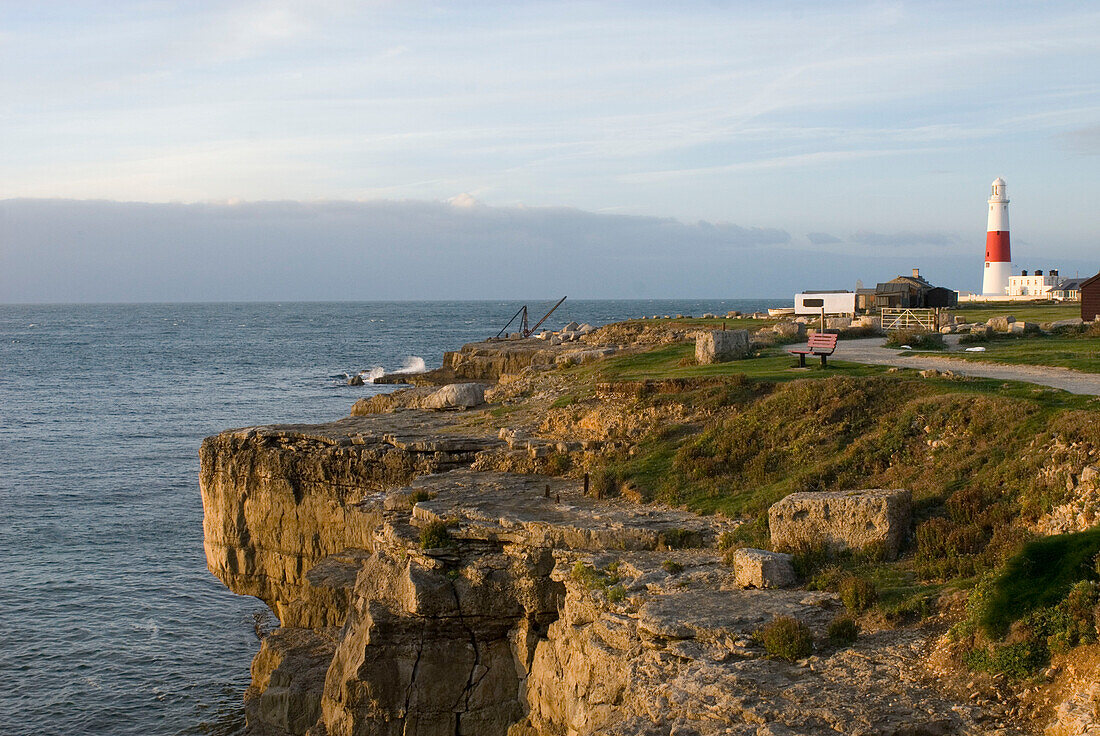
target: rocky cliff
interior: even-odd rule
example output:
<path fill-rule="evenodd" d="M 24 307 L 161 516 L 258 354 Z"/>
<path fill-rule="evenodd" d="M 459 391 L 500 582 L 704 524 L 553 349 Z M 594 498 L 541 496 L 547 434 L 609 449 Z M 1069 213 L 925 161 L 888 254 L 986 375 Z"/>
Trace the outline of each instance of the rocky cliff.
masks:
<path fill-rule="evenodd" d="M 948 688 L 937 680 L 951 674 L 927 664 L 944 624 L 934 618 L 923 628 L 894 628 L 869 616 L 856 643 L 832 643 L 827 629 L 844 611 L 835 594 L 788 587 L 742 588 L 721 547 L 738 528 L 738 521 L 613 497 L 586 493 L 581 471 L 571 478 L 533 473 L 556 456 L 580 469 L 595 442 L 629 444 L 639 426 L 693 420 L 692 410 L 662 402 L 642 411 L 632 403 L 640 387 L 597 385 L 595 406 L 576 413 L 562 397 L 561 377 L 537 367 L 527 344 L 517 358 L 498 345 L 486 363 L 451 361 L 472 380 L 513 376 L 489 393 L 502 404 L 465 410 L 435 411 L 421 408 L 427 388 L 359 404 L 355 416 L 325 425 L 255 427 L 224 432 L 203 442 L 201 479 L 207 566 L 233 591 L 261 598 L 279 617 L 280 627 L 263 638 L 245 701 L 251 734 L 330 736 L 526 736 L 770 734 L 1015 734 L 1008 701 L 971 704 L 976 695 Z M 770 657 L 758 637 L 759 628 L 782 615 L 803 623 L 816 643 L 812 654 L 792 661 Z M 499 471 L 520 465 L 518 457 L 534 462 L 521 474 Z"/>
<path fill-rule="evenodd" d="M 924 641 L 910 633 L 881 631 L 854 648 L 825 649 L 798 665 L 767 658 L 752 633 L 777 614 L 793 616 L 809 625 L 821 641 L 839 606 L 833 595 L 799 590 L 741 590 L 713 546 L 734 522 L 615 499 L 595 501 L 576 480 L 456 469 L 499 440 L 456 434 L 453 415 L 400 411 L 313 427 L 261 427 L 224 433 L 203 443 L 202 482 L 210 569 L 235 591 L 260 597 L 279 615 L 282 626 L 265 639 L 253 665 L 247 706 L 254 734 L 453 734 L 550 736 L 559 734 L 978 733 L 975 721 L 924 683 L 919 659 Z"/>

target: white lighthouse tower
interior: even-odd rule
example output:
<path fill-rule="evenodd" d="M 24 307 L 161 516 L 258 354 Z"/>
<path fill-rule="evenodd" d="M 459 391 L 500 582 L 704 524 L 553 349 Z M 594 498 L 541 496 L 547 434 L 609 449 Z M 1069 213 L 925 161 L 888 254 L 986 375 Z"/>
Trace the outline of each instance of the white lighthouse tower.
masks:
<path fill-rule="evenodd" d="M 982 293 L 986 295 L 1005 295 L 1008 289 L 1011 272 L 1011 264 L 1008 207 L 1009 201 L 1004 180 L 998 177 L 992 184 L 992 194 L 988 201 L 988 221 L 984 273 Z"/>

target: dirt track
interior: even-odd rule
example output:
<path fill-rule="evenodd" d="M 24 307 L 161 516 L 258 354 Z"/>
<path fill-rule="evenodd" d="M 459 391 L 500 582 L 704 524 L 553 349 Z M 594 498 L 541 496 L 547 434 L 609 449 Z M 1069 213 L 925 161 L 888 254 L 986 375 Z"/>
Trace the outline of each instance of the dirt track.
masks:
<path fill-rule="evenodd" d="M 919 369 L 949 370 L 958 374 L 1004 380 L 1018 381 L 1049 386 L 1077 394 L 1100 395 L 1100 374 L 1091 374 L 1060 367 L 1012 365 L 964 360 L 926 353 L 902 356 L 897 349 L 883 347 L 884 337 L 839 341 L 834 357 L 838 360 Z M 948 337 L 949 346 L 957 348 L 957 336 Z"/>

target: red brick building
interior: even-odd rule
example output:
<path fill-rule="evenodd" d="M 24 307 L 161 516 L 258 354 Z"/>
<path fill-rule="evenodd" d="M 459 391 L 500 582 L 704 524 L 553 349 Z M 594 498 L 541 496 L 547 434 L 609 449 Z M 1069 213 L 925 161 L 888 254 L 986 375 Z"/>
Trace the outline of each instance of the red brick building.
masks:
<path fill-rule="evenodd" d="M 1086 321 L 1092 321 L 1100 317 L 1100 273 L 1099 273 L 1082 282 L 1080 286 L 1081 310 L 1082 319 Z"/>

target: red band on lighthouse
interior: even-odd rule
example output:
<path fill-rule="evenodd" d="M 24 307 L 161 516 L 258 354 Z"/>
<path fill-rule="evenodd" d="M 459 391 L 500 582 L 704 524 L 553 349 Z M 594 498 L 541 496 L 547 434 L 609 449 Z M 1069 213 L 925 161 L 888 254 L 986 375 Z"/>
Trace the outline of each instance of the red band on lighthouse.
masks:
<path fill-rule="evenodd" d="M 1010 249 L 1010 239 L 1009 232 L 1005 231 L 989 231 L 987 235 L 985 262 L 1011 262 Z"/>

